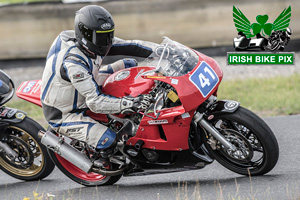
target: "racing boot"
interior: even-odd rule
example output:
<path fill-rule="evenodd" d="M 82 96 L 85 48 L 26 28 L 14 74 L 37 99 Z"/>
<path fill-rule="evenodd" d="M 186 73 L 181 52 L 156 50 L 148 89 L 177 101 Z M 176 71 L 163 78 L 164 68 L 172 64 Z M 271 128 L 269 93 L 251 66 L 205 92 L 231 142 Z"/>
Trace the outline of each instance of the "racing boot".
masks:
<path fill-rule="evenodd" d="M 108 128 L 98 142 L 96 149 L 97 153 L 98 151 L 99 153 L 97 156 L 97 157 L 93 163 L 95 167 L 102 168 L 108 168 L 110 164 L 109 160 L 109 156 L 113 155 L 115 151 L 115 147 L 117 146 L 117 136 L 115 132 Z"/>

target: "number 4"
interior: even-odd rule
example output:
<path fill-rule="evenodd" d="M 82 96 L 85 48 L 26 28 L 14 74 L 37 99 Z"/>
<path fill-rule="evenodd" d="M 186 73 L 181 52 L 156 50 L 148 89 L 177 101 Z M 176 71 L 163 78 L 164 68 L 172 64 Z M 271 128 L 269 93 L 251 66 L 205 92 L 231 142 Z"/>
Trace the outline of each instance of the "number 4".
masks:
<path fill-rule="evenodd" d="M 209 86 L 210 84 L 209 79 L 205 77 L 201 72 L 199 75 L 199 77 L 201 86 L 203 89 L 206 85 Z"/>
<path fill-rule="evenodd" d="M 202 73 L 200 73 L 199 76 L 200 83 L 202 88 L 203 88 L 207 85 L 208 86 L 210 86 L 210 82 L 208 78 Z M 206 74 L 207 72 L 214 81 L 215 77 L 214 75 L 209 68 L 205 67 L 204 70 L 204 71 Z"/>

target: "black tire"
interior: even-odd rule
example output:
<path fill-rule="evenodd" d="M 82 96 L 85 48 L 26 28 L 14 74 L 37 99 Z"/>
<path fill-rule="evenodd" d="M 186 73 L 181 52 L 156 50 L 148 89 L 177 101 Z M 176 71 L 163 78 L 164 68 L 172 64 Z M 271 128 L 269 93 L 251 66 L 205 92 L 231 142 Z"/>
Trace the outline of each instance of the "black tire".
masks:
<path fill-rule="evenodd" d="M 282 45 L 279 49 L 280 51 L 284 51 L 285 47 L 283 46 Z"/>
<path fill-rule="evenodd" d="M 27 148 L 28 152 L 31 150 L 29 154 L 26 154 L 26 156 L 34 160 L 27 165 L 31 165 L 26 168 L 22 167 L 15 162 L 9 160 L 5 154 L 0 154 L 0 168 L 6 173 L 13 177 L 21 180 L 30 181 L 39 180 L 44 178 L 48 176 L 53 170 L 55 166 L 48 154 L 47 149 L 43 144 L 41 144 L 40 140 L 37 135 L 39 130 L 44 130 L 44 128 L 35 121 L 29 117 L 25 117 L 23 121 L 19 123 L 14 124 L 10 124 L 7 129 L 9 136 L 15 142 L 17 141 L 18 143 L 11 143 L 8 145 L 16 145 Z M 24 146 L 21 145 L 24 144 Z"/>
<path fill-rule="evenodd" d="M 265 174 L 272 170 L 276 164 L 278 160 L 279 154 L 279 149 L 277 141 L 272 131 L 268 126 L 262 119 L 252 112 L 240 106 L 234 113 L 223 113 L 215 114 L 214 118 L 209 122 L 213 124 L 219 131 L 222 131 L 222 128 L 216 126 L 216 124 L 221 123 L 224 130 L 229 131 L 228 130 L 239 135 L 243 135 L 239 138 L 245 138 L 245 145 L 249 144 L 250 148 L 253 152 L 253 157 L 249 156 L 249 160 L 237 160 L 229 156 L 229 155 L 222 147 L 218 149 L 213 150 L 210 144 L 205 143 L 208 150 L 219 163 L 230 170 L 239 174 L 245 175 L 249 175 L 249 171 L 252 176 Z M 254 160 L 254 156 L 260 157 L 260 153 L 262 155 L 260 159 Z"/>
<path fill-rule="evenodd" d="M 59 169 L 67 176 L 74 181 L 85 186 L 91 187 L 94 186 L 98 186 L 111 185 L 117 182 L 122 176 L 123 175 L 113 176 L 103 176 L 98 174 L 92 173 L 88 174 L 78 168 L 66 160 L 61 157 L 50 149 L 47 149 L 50 156 L 52 160 Z"/>

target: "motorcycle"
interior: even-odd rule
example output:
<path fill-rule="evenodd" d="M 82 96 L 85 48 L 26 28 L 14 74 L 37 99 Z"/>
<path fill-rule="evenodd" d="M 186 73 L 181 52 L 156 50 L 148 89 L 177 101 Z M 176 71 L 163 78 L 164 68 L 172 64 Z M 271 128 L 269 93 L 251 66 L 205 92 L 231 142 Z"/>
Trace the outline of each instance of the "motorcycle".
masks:
<path fill-rule="evenodd" d="M 38 137 L 38 133 L 40 130 L 44 130 L 42 126 L 32 119 L 28 117 L 26 113 L 17 109 L 4 106 L 14 95 L 14 84 L 10 77 L 0 69 L 0 168 L 6 173 L 13 177 L 21 180 L 30 181 L 42 179 L 48 176 L 53 170 L 55 166 L 48 154 L 45 146 L 40 143 L 40 139 Z"/>
<path fill-rule="evenodd" d="M 272 32 L 272 33 L 269 38 L 267 48 L 272 51 L 278 50 L 283 51 L 288 44 L 290 40 L 290 38 L 292 34 L 292 29 L 287 27 L 285 31 L 281 30 Z"/>
<path fill-rule="evenodd" d="M 39 135 L 43 144 L 47 146 L 49 155 L 60 170 L 71 179 L 86 186 L 107 185 L 115 183 L 123 176 L 132 176 L 176 172 L 201 169 L 216 160 L 231 171 L 244 175 L 263 175 L 273 169 L 277 162 L 279 154 L 279 149 L 277 141 L 272 131 L 264 121 L 252 112 L 240 106 L 239 102 L 228 100 L 217 100 L 217 92 L 223 76 L 222 70 L 215 60 L 168 38 L 164 38 L 163 42 L 156 48 L 154 52 L 137 67 L 121 70 L 109 76 L 103 85 L 102 89 L 105 94 L 121 98 L 129 95 L 135 97 L 141 94 L 149 94 L 154 98 L 151 105 L 145 112 L 139 111 L 133 114 L 97 114 L 88 110 L 85 114 L 114 130 L 117 134 L 118 142 L 116 149 L 109 158 L 110 164 L 105 168 L 97 166 L 94 161 L 99 157 L 98 153 L 85 143 L 62 135 L 50 129 L 46 132 L 40 130 Z M 21 98 L 41 106 L 39 89 L 40 81 L 26 81 L 19 87 L 17 95 Z"/>

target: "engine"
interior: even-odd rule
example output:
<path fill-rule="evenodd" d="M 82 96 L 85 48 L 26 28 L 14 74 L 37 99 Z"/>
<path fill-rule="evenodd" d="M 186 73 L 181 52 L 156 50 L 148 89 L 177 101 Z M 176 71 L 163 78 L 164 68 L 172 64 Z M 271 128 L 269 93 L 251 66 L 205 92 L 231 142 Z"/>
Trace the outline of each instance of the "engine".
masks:
<path fill-rule="evenodd" d="M 147 111 L 149 113 L 166 108 L 174 107 L 181 105 L 179 98 L 175 89 L 170 85 L 161 81 L 150 79 L 145 79 L 140 76 L 145 72 L 154 69 L 151 67 L 135 67 L 133 68 L 121 70 L 113 74 L 104 82 L 102 90 L 106 94 L 120 98 L 124 96 L 131 96 L 135 97 L 141 94 L 150 94 L 154 97 L 154 101 Z M 139 113 L 129 115 L 117 117 L 113 115 L 109 115 L 110 120 L 108 124 L 104 124 L 111 128 L 120 135 L 122 135 L 123 141 L 127 141 L 129 137 L 134 136 L 137 130 L 138 125 L 139 125 L 143 115 Z"/>

